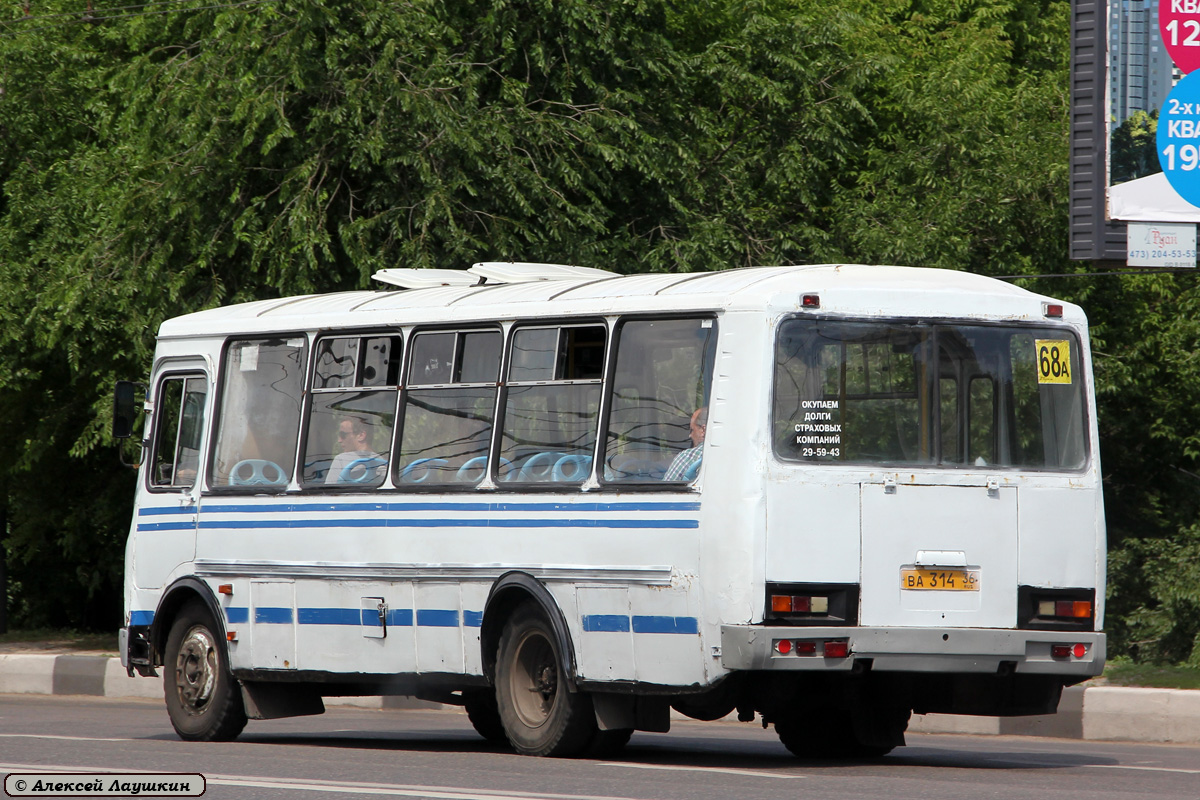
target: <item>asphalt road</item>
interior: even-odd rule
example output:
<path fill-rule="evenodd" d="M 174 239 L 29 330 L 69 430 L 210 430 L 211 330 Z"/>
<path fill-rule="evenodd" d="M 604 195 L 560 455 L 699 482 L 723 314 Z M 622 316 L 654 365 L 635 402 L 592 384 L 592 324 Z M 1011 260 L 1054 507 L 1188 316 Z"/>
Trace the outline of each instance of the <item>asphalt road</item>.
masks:
<path fill-rule="evenodd" d="M 371 797 L 437 798 L 441 800 L 509 800 L 515 797 L 567 800 L 736 798 L 742 800 L 793 798 L 964 800 L 1003 798 L 1200 800 L 1200 746 L 1132 744 L 1010 737 L 909 735 L 909 745 L 876 762 L 835 763 L 797 760 L 758 724 L 675 722 L 671 734 L 636 734 L 621 756 L 608 761 L 539 759 L 517 756 L 482 742 L 462 714 L 442 711 L 333 709 L 322 716 L 252 723 L 235 743 L 191 744 L 176 739 L 161 702 L 72 697 L 0 695 L 0 775 L 44 767 L 89 772 L 129 770 L 201 773 L 207 777 L 206 799 L 295 797 L 316 800 Z"/>

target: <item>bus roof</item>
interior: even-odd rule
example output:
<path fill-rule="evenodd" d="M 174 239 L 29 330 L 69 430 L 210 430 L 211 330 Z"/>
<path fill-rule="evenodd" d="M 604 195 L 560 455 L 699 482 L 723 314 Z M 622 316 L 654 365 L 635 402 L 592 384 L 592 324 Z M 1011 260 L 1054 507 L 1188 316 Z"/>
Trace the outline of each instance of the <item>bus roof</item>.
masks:
<path fill-rule="evenodd" d="M 761 310 L 777 314 L 799 309 L 802 294 L 818 294 L 822 314 L 1008 320 L 1043 320 L 1043 303 L 1052 299 L 994 279 L 955 270 L 839 264 L 827 265 L 737 268 L 726 271 L 672 274 L 656 273 L 607 277 L 592 274 L 516 283 L 485 283 L 474 285 L 443 285 L 400 290 L 355 291 L 264 300 L 205 310 L 165 321 L 159 331 L 162 338 L 246 333 L 531 317 L 701 310 Z M 1063 320 L 1085 324 L 1084 312 L 1075 305 L 1052 301 L 1063 305 Z"/>

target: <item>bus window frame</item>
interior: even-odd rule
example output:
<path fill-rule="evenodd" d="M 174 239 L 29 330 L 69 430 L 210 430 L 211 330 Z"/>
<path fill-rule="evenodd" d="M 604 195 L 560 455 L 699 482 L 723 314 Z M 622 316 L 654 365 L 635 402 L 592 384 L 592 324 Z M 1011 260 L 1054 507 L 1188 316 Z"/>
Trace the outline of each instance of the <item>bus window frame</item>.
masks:
<path fill-rule="evenodd" d="M 405 328 L 405 348 L 397 394 L 397 406 L 387 480 L 381 488 L 409 494 L 469 493 L 484 490 L 494 490 L 497 441 L 496 428 L 501 408 L 501 389 L 503 385 L 509 334 L 513 326 L 510 321 L 498 319 L 455 323 L 413 325 Z M 491 428 L 488 444 L 488 470 L 480 481 L 468 484 L 440 483 L 426 485 L 422 483 L 406 484 L 398 482 L 399 461 L 409 392 L 413 389 L 484 388 L 490 386 L 495 390 Z M 491 383 L 410 384 L 409 377 L 415 352 L 414 341 L 418 335 L 445 333 L 464 334 L 496 331 L 500 336 L 500 356 L 497 368 L 497 380 Z M 456 337 L 454 357 L 458 358 L 461 343 Z M 456 365 L 456 361 L 451 367 L 451 377 Z"/>
<path fill-rule="evenodd" d="M 213 390 L 215 394 L 213 402 L 206 456 L 203 495 L 255 495 L 262 494 L 279 495 L 296 491 L 293 487 L 297 486 L 296 467 L 302 457 L 300 440 L 306 425 L 304 416 L 310 387 L 312 366 L 310 355 L 315 334 L 310 331 L 261 332 L 229 334 L 222 342 Z M 215 472 L 216 443 L 225 403 L 225 383 L 228 367 L 228 350 L 236 342 L 268 339 L 302 339 L 304 343 L 301 352 L 304 363 L 300 402 L 300 422 L 297 432 L 293 469 L 288 483 L 278 487 L 266 485 L 244 486 L 228 485 L 215 487 L 211 482 Z"/>
<path fill-rule="evenodd" d="M 601 417 L 593 468 L 593 473 L 602 491 L 613 492 L 638 491 L 700 493 L 699 480 L 687 481 L 665 481 L 658 479 L 639 482 L 632 481 L 622 482 L 606 480 L 597 466 L 602 463 L 606 453 L 615 379 L 616 360 L 619 353 L 621 331 L 627 322 L 635 322 L 681 320 L 711 320 L 714 336 L 712 374 L 708 388 L 708 401 L 711 405 L 712 387 L 716 372 L 716 362 L 720 344 L 720 314 L 716 309 L 658 313 L 646 312 L 619 315 L 614 321 L 610 335 L 609 356 L 605 371 L 605 390 L 601 399 Z"/>
<path fill-rule="evenodd" d="M 156 494 L 190 494 L 198 491 L 202 484 L 201 477 L 198 473 L 191 486 L 173 485 L 156 485 L 153 481 L 154 462 L 161 444 L 162 414 L 160 401 L 165 383 L 170 380 L 183 380 L 185 393 L 181 398 L 180 418 L 177 422 L 175 457 L 178 457 L 178 430 L 182 421 L 183 399 L 186 395 L 186 381 L 197 377 L 206 382 L 206 397 L 204 407 L 206 413 L 215 406 L 212 381 L 207 373 L 200 367 L 181 365 L 164 367 L 156 376 L 153 395 L 154 411 L 153 422 L 146 449 L 144 482 L 146 491 Z M 197 458 L 197 473 L 200 466 L 207 464 L 206 451 L 210 449 L 211 436 L 204 436 L 210 433 L 209 426 L 201 420 L 203 440 Z M 177 460 L 174 468 L 179 469 Z M 202 477 L 207 482 L 207 474 Z"/>
<path fill-rule="evenodd" d="M 489 460 L 489 479 L 496 491 L 518 493 L 545 493 L 570 494 L 593 491 L 596 486 L 598 448 L 601 442 L 601 431 L 604 425 L 606 392 L 605 387 L 611 380 L 611 360 L 614 353 L 614 317 L 588 315 L 577 317 L 561 316 L 542 318 L 514 318 L 505 326 L 496 414 Z M 507 405 L 510 383 L 508 376 L 512 362 L 512 349 L 517 333 L 522 330 L 555 328 L 559 330 L 570 327 L 599 327 L 604 330 L 605 338 L 599 381 L 600 394 L 597 406 L 596 438 L 591 451 L 592 465 L 582 482 L 541 482 L 511 483 L 501 480 L 497 469 L 504 438 L 504 415 Z M 545 385 L 591 385 L 596 382 L 592 379 L 579 380 L 519 381 L 514 384 L 518 387 Z"/>
<path fill-rule="evenodd" d="M 303 461 L 308 445 L 312 408 L 317 396 L 323 394 L 355 392 L 382 392 L 390 390 L 395 393 L 394 404 L 393 429 L 389 438 L 389 446 L 394 448 L 397 438 L 400 410 L 398 406 L 410 342 L 402 328 L 389 328 L 372 327 L 339 329 L 323 328 L 312 333 L 308 340 L 308 350 L 312 356 L 307 363 L 295 468 L 292 482 L 303 492 L 335 493 L 374 492 L 392 488 L 391 466 L 392 462 L 390 450 L 387 468 L 383 482 L 377 486 L 362 487 L 355 484 L 326 484 L 322 482 L 305 482 L 302 475 Z M 401 355 L 397 384 L 371 387 L 359 385 L 348 387 L 333 387 L 317 389 L 315 385 L 317 365 L 316 355 L 319 343 L 325 339 L 357 339 L 361 341 L 369 338 L 386 338 L 400 339 Z M 356 378 L 361 371 L 361 362 L 355 364 Z"/>
<path fill-rule="evenodd" d="M 1078 364 L 1082 367 L 1091 360 L 1083 358 L 1083 345 L 1087 341 L 1074 326 L 1066 323 L 1030 319 L 984 320 L 965 318 L 943 318 L 891 316 L 869 317 L 853 315 L 807 314 L 801 312 L 785 314 L 778 318 L 771 341 L 771 360 L 769 420 L 771 457 L 780 465 L 818 469 L 866 470 L 895 469 L 906 471 L 925 470 L 963 474 L 973 472 L 1031 472 L 1040 474 L 1081 475 L 1095 467 L 1095 449 L 1091 440 L 1091 388 L 1088 382 L 1088 371 L 1084 368 L 1078 376 L 1081 405 L 1080 432 L 1083 443 L 1083 463 L 1077 468 L 1051 468 L 1028 465 L 1006 465 L 991 463 L 987 465 L 903 462 L 852 462 L 808 460 L 801 458 L 791 459 L 781 456 L 774 434 L 776 399 L 775 357 L 783 327 L 793 320 L 841 323 L 864 323 L 884 325 L 928 326 L 933 334 L 940 328 L 966 327 L 1055 332 L 1069 336 L 1078 354 Z M 930 376 L 933 385 L 931 405 L 940 414 L 940 388 L 936 372 Z M 931 424 L 931 447 L 936 454 L 940 446 L 940 416 L 938 424 Z M 938 358 L 940 343 L 934 334 L 929 345 Z M 994 401 L 995 413 L 999 413 L 999 401 Z M 1011 379 L 1006 391 L 1012 395 Z"/>

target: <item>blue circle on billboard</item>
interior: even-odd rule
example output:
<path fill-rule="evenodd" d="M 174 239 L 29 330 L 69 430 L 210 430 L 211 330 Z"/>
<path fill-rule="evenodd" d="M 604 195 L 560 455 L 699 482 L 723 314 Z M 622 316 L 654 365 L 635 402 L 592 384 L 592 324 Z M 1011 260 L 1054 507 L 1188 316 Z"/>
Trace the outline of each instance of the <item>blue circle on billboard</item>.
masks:
<path fill-rule="evenodd" d="M 1169 93 L 1160 111 L 1157 126 L 1156 142 L 1160 165 L 1169 183 L 1181 197 L 1193 205 L 1200 206 L 1200 70 L 1187 74 Z"/>

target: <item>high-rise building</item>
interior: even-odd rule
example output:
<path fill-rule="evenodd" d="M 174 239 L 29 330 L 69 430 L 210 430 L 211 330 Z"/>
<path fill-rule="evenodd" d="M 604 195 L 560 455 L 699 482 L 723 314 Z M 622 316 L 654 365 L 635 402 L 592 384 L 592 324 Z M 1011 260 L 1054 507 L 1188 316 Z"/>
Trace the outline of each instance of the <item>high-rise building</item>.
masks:
<path fill-rule="evenodd" d="M 1108 17 L 1109 43 L 1109 92 L 1111 121 L 1115 127 L 1136 111 L 1154 111 L 1159 109 L 1181 74 L 1174 66 L 1161 40 L 1158 25 L 1158 2 L 1154 0 L 1109 0 Z"/>

